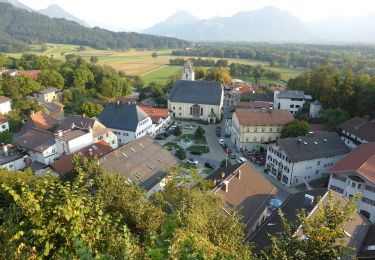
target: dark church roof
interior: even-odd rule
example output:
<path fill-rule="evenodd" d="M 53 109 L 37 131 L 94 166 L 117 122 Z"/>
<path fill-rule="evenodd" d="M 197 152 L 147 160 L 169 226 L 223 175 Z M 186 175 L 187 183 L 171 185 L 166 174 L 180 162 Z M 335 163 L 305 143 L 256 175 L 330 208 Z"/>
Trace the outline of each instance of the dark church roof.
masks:
<path fill-rule="evenodd" d="M 183 103 L 199 104 L 214 105 L 219 105 L 221 101 L 223 92 L 223 88 L 221 84 L 217 82 L 201 81 L 196 81 L 178 80 L 175 84 L 171 92 L 168 100 L 172 102 Z"/>

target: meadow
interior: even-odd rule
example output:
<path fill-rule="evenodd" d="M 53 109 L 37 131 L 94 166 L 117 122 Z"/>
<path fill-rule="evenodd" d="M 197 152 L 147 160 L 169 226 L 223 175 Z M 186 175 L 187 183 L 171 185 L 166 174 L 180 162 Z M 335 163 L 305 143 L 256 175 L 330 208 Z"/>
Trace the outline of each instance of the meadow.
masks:
<path fill-rule="evenodd" d="M 98 64 L 110 66 L 119 71 L 125 72 L 125 75 L 133 76 L 138 75 L 144 80 L 145 84 L 155 81 L 164 82 L 168 80 L 169 76 L 176 72 L 181 68 L 178 66 L 169 66 L 169 60 L 177 56 L 171 56 L 171 50 L 160 50 L 156 51 L 142 50 L 135 50 L 135 49 L 119 51 L 115 50 L 99 50 L 84 46 L 84 50 L 80 50 L 80 46 L 65 44 L 46 44 L 43 46 L 47 46 L 47 50 L 41 51 L 41 45 L 33 45 L 28 53 L 39 55 L 43 55 L 50 56 L 57 59 L 64 59 L 66 54 L 75 54 L 84 57 L 87 61 L 93 56 L 97 56 L 99 60 Z M 284 68 L 273 68 L 271 69 L 281 73 L 282 80 L 286 81 L 290 78 L 300 75 L 303 71 L 294 69 Z M 227 59 L 229 64 L 234 63 L 238 63 L 252 65 L 256 65 L 260 64 L 266 67 L 269 67 L 269 63 L 263 61 L 238 59 Z M 20 53 L 13 53 L 9 56 L 19 57 L 23 54 Z M 203 59 L 209 59 L 218 60 L 218 58 L 200 57 Z M 153 52 L 157 52 L 157 57 L 152 57 Z"/>

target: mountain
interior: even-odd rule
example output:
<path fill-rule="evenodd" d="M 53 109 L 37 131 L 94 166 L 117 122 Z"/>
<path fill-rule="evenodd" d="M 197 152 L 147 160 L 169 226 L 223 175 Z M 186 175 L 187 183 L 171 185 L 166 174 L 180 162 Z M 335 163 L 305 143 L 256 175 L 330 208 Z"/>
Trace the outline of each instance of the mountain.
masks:
<path fill-rule="evenodd" d="M 45 9 L 39 10 L 38 12 L 51 18 L 63 18 L 67 20 L 74 21 L 82 25 L 87 27 L 88 25 L 87 23 L 82 20 L 81 20 L 69 13 L 63 9 L 58 5 L 56 4 L 54 4 L 49 6 Z"/>
<path fill-rule="evenodd" d="M 30 12 L 34 11 L 33 9 L 21 3 L 16 0 L 0 0 L 0 3 L 6 3 L 12 5 L 12 6 L 17 8 L 24 9 Z"/>
<path fill-rule="evenodd" d="M 240 12 L 230 17 L 223 17 L 217 16 L 210 19 L 200 20 L 186 12 L 179 12 L 173 15 L 163 22 L 157 24 L 143 31 L 151 34 L 169 36 L 190 40 L 215 41 L 284 41 L 287 39 L 294 41 L 307 36 L 303 23 L 297 18 L 288 12 L 280 10 L 274 7 L 270 6 L 258 10 L 246 12 Z"/>
<path fill-rule="evenodd" d="M 85 45 L 100 49 L 117 49 L 140 48 L 170 49 L 177 48 L 184 48 L 190 46 L 190 42 L 174 38 L 149 35 L 136 33 L 118 32 L 114 32 L 96 27 L 94 28 L 87 28 L 75 22 L 62 19 L 50 18 L 44 15 L 34 12 L 29 12 L 25 10 L 13 7 L 14 6 L 0 2 L 0 51 L 6 52 L 19 51 L 25 51 L 27 44 L 54 43 Z"/>

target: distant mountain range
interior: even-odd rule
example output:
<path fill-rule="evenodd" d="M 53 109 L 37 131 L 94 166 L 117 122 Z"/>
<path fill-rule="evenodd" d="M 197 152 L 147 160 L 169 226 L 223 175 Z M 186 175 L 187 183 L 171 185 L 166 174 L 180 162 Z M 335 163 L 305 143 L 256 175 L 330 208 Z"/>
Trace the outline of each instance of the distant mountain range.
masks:
<path fill-rule="evenodd" d="M 245 12 L 240 12 L 230 17 L 223 17 L 217 16 L 210 19 L 202 20 L 187 12 L 179 11 L 164 21 L 157 24 L 143 31 L 145 33 L 157 35 L 175 37 L 187 40 L 196 41 L 263 41 L 286 42 L 342 42 L 375 43 L 375 13 L 362 17 L 349 19 L 344 17 L 332 17 L 313 22 L 305 23 L 289 12 L 271 6 L 257 10 Z"/>
<path fill-rule="evenodd" d="M 74 16 L 63 9 L 58 5 L 56 4 L 54 4 L 49 6 L 45 9 L 39 10 L 38 12 L 42 14 L 46 15 L 51 18 L 63 18 L 67 20 L 74 21 L 84 26 L 88 26 L 88 24 L 84 21 Z"/>

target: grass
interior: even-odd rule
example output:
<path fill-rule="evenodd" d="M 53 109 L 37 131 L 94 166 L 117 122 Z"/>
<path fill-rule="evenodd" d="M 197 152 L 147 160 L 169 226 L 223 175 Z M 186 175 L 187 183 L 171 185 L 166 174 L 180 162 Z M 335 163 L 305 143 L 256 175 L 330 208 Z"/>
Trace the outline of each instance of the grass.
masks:
<path fill-rule="evenodd" d="M 197 169 L 197 166 L 191 164 L 186 162 L 182 163 L 181 166 L 182 168 L 190 170 L 191 169 Z"/>
<path fill-rule="evenodd" d="M 168 142 L 162 146 L 168 150 L 175 150 L 182 149 L 177 143 L 173 142 Z"/>
<path fill-rule="evenodd" d="M 176 139 L 177 141 L 186 140 L 186 139 L 194 141 L 195 139 L 194 134 L 184 134 L 182 135 Z"/>
<path fill-rule="evenodd" d="M 98 50 L 85 46 L 85 50 L 79 51 L 79 45 L 63 44 L 54 44 L 48 43 L 44 44 L 49 48 L 43 52 L 41 50 L 41 45 L 32 45 L 31 50 L 27 53 L 39 55 L 53 56 L 56 59 L 64 60 L 66 54 L 75 54 L 84 57 L 87 61 L 93 56 L 97 56 L 99 60 L 98 64 L 104 65 L 108 65 L 119 71 L 125 72 L 126 75 L 132 76 L 137 75 L 142 77 L 146 85 L 153 81 L 165 82 L 169 76 L 182 68 L 179 66 L 169 66 L 169 60 L 171 59 L 180 58 L 177 56 L 171 56 L 171 50 L 143 51 L 133 49 L 129 50 Z M 269 67 L 269 63 L 264 61 L 239 59 L 228 59 L 228 64 L 237 63 L 251 65 L 256 65 L 260 64 L 267 68 L 281 73 L 281 79 L 286 81 L 292 77 L 302 74 L 303 70 L 299 70 L 286 68 L 273 68 Z M 10 53 L 9 56 L 16 57 L 20 57 L 23 53 Z M 205 59 L 211 59 L 216 61 L 221 58 L 205 57 L 199 57 Z M 152 52 L 157 52 L 158 57 L 154 58 L 152 56 Z M 277 84 L 281 82 L 273 82 Z"/>
<path fill-rule="evenodd" d="M 207 153 L 211 152 L 210 151 L 208 146 L 200 146 L 194 145 L 192 146 L 191 146 L 187 149 L 191 152 Z"/>

